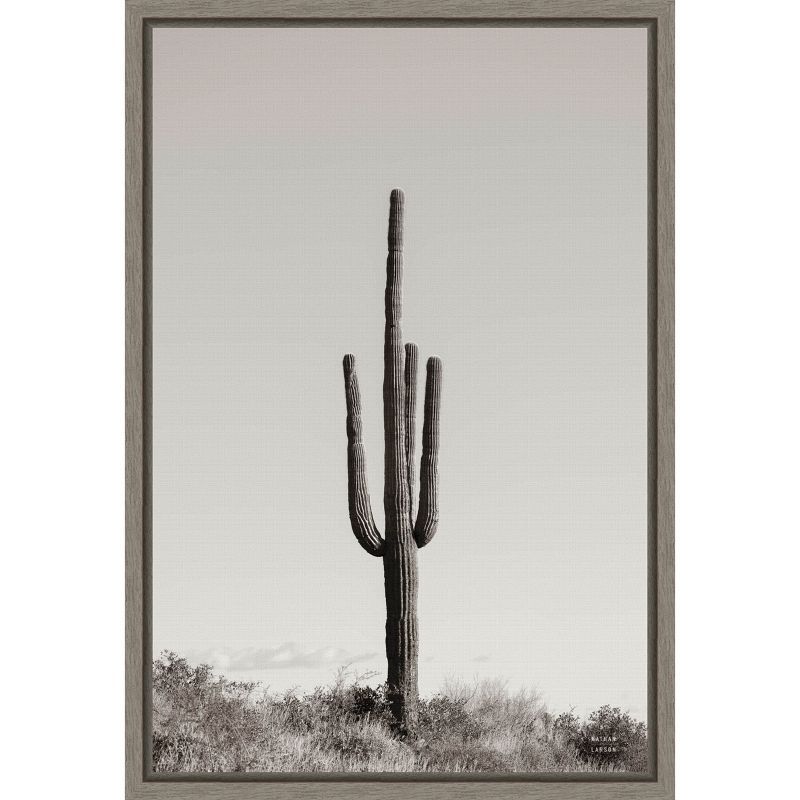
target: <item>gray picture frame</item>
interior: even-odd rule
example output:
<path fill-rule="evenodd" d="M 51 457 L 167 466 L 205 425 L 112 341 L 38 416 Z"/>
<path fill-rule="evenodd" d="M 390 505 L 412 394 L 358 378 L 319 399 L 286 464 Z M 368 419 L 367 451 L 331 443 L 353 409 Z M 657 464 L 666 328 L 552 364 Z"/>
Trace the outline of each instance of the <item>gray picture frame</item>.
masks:
<path fill-rule="evenodd" d="M 452 798 L 565 800 L 674 797 L 674 6 L 671 0 L 395 0 L 391 3 L 379 0 L 126 0 L 126 541 L 126 692 L 126 798 L 221 798 L 284 800 L 295 798 L 350 798 L 437 800 Z M 150 402 L 151 380 L 150 305 L 148 41 L 153 25 L 283 25 L 287 24 L 400 25 L 409 23 L 435 25 L 469 24 L 572 25 L 642 25 L 649 30 L 649 270 L 648 293 L 649 350 L 648 359 L 648 629 L 650 774 L 597 773 L 567 774 L 268 774 L 250 773 L 153 775 L 150 765 L 150 559 Z"/>

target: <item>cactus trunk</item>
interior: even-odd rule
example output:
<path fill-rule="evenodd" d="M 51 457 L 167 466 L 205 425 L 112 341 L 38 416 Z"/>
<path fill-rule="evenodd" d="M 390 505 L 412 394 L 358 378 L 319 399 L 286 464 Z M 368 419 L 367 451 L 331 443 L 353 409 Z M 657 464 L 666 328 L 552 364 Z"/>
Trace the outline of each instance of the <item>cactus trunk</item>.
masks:
<path fill-rule="evenodd" d="M 399 728 L 406 734 L 416 726 L 418 700 L 417 549 L 428 543 L 435 533 L 438 523 L 438 459 L 441 362 L 435 357 L 428 359 L 419 510 L 415 524 L 413 506 L 415 405 L 417 352 L 416 344 L 403 344 L 401 328 L 402 299 L 404 195 L 395 188 L 390 196 L 385 317 L 383 400 L 385 445 L 384 479 L 385 538 L 381 537 L 374 523 L 366 482 L 366 473 L 361 431 L 361 407 L 353 355 L 344 356 L 344 369 L 347 409 L 349 502 L 351 524 L 357 540 L 371 555 L 383 558 L 386 605 L 386 651 L 388 667 L 387 682 L 390 705 Z"/>

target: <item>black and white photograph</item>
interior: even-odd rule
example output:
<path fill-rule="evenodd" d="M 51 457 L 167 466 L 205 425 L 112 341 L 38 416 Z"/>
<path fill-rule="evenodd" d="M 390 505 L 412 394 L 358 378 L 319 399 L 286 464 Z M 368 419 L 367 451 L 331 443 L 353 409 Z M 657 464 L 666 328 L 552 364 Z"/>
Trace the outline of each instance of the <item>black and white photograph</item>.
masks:
<path fill-rule="evenodd" d="M 797 242 L 800 120 L 795 109 L 800 4 L 786 0 L 90 0 L 4 4 L 3 77 L 2 463 L 3 797 L 150 800 L 765 800 L 795 796 L 797 512 L 800 407 Z"/>
<path fill-rule="evenodd" d="M 612 27 L 408 26 L 212 27 L 169 25 L 152 29 L 152 767 L 155 772 L 648 772 L 648 28 L 644 24 Z"/>

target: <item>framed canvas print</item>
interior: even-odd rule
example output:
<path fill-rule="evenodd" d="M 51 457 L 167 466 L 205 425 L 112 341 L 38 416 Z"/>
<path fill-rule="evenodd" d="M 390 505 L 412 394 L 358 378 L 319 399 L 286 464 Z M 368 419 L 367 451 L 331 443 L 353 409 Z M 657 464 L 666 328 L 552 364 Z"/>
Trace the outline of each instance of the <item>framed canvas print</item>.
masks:
<path fill-rule="evenodd" d="M 668 798 L 673 796 L 673 23 L 671 2 L 484 2 L 221 0 L 127 2 L 126 731 L 128 797 L 213 798 Z"/>

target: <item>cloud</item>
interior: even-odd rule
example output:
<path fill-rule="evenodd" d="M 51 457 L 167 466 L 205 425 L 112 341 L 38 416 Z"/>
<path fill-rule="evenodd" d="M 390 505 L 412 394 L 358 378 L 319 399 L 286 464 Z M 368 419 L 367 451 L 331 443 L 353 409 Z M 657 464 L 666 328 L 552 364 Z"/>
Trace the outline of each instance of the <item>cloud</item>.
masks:
<path fill-rule="evenodd" d="M 354 654 L 344 649 L 330 646 L 313 650 L 306 649 L 294 642 L 287 642 L 273 648 L 247 648 L 235 650 L 215 649 L 192 653 L 189 660 L 194 663 L 206 663 L 219 670 L 234 670 L 239 671 L 296 668 L 312 668 L 333 665 L 337 666 L 366 661 L 377 656 L 378 652 L 367 652 Z"/>

